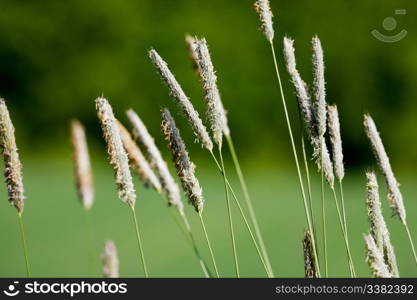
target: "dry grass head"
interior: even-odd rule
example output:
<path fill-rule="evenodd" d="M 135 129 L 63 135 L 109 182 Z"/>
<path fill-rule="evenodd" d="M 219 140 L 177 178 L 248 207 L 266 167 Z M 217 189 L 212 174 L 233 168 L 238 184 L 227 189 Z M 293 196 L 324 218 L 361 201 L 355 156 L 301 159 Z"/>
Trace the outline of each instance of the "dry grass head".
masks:
<path fill-rule="evenodd" d="M 317 267 L 314 252 L 312 238 L 310 232 L 307 230 L 304 231 L 303 245 L 304 261 L 305 277 L 308 278 L 317 278 L 318 276 Z"/>
<path fill-rule="evenodd" d="M 106 278 L 118 278 L 119 276 L 119 261 L 118 256 L 117 249 L 114 242 L 110 240 L 105 243 L 102 254 L 103 276 Z"/>
<path fill-rule="evenodd" d="M 122 140 L 120 135 L 120 131 L 111 107 L 107 100 L 103 98 L 98 98 L 95 100 L 98 117 L 100 121 L 107 148 L 107 152 L 115 173 L 115 178 L 119 197 L 121 201 L 127 203 L 134 209 L 136 199 L 136 195 L 131 174 L 129 167 L 129 162 L 127 154 L 123 146 Z"/>
<path fill-rule="evenodd" d="M 188 120 L 191 126 L 196 137 L 197 141 L 201 142 L 202 146 L 212 152 L 213 145 L 207 130 L 199 116 L 198 112 L 194 108 L 191 102 L 184 92 L 180 85 L 175 78 L 173 74 L 169 69 L 167 64 L 153 48 L 149 52 L 149 56 L 160 76 L 168 88 L 170 93 L 173 97 L 185 116 Z"/>
<path fill-rule="evenodd" d="M 332 147 L 333 161 L 336 178 L 341 182 L 344 177 L 345 173 L 344 168 L 343 157 L 342 142 L 340 130 L 340 124 L 338 112 L 336 105 L 328 105 L 328 125 L 330 138 Z"/>
<path fill-rule="evenodd" d="M 259 19 L 261 23 L 261 27 L 260 28 L 262 32 L 270 43 L 272 43 L 274 36 L 273 22 L 272 19 L 273 15 L 270 7 L 269 0 L 257 0 L 254 4 L 255 9 L 259 15 Z"/>
<path fill-rule="evenodd" d="M 384 176 L 388 189 L 388 193 L 387 197 L 394 214 L 398 216 L 403 224 L 406 224 L 406 213 L 405 208 L 403 202 L 403 198 L 399 188 L 399 184 L 393 173 L 389 159 L 375 124 L 372 118 L 368 115 L 364 115 L 364 123 L 365 131 L 370 141 L 371 145 L 373 151 L 381 171 Z"/>
<path fill-rule="evenodd" d="M 200 184 L 195 175 L 195 165 L 191 162 L 187 151 L 174 120 L 168 109 L 161 109 L 162 120 L 161 127 L 163 135 L 168 142 L 168 147 L 170 150 L 173 157 L 173 161 L 177 170 L 177 174 L 188 197 L 190 202 L 198 213 L 202 212 L 204 205 L 204 201 Z"/>
<path fill-rule="evenodd" d="M 93 178 L 89 154 L 84 126 L 77 120 L 72 120 L 70 124 L 71 135 L 71 139 L 73 150 L 73 156 L 74 168 L 77 190 L 82 204 L 84 208 L 88 210 L 92 207 L 94 200 L 94 195 Z"/>
<path fill-rule="evenodd" d="M 20 161 L 15 139 L 14 128 L 4 99 L 0 99 L 0 146 L 4 162 L 4 174 L 7 187 L 9 203 L 13 205 L 17 210 L 19 215 L 23 214 L 25 196 L 24 195 L 24 190 L 22 174 L 22 165 Z"/>
<path fill-rule="evenodd" d="M 392 274 L 390 273 L 387 265 L 385 264 L 383 254 L 377 246 L 373 238 L 370 234 L 364 236 L 367 252 L 366 262 L 371 270 L 373 276 L 377 278 L 391 278 Z"/>

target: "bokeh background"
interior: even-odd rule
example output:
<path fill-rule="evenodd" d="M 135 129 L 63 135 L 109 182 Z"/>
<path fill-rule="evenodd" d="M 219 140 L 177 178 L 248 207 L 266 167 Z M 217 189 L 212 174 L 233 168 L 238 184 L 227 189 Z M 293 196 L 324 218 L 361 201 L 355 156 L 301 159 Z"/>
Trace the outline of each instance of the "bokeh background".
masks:
<path fill-rule="evenodd" d="M 124 111 L 133 107 L 143 118 L 169 162 L 170 158 L 159 130 L 159 108 L 167 106 L 174 112 L 203 186 L 206 199 L 205 215 L 221 274 L 225 276 L 234 275 L 222 182 L 207 154 L 194 143 L 190 128 L 178 112 L 147 57 L 147 51 L 153 46 L 165 59 L 197 109 L 204 115 L 201 87 L 192 69 L 184 41 L 185 33 L 205 37 L 209 43 L 230 125 L 275 271 L 277 276 L 303 276 L 301 239 L 305 222 L 286 128 L 268 44 L 258 29 L 259 25 L 252 1 L 124 0 L 21 1 L 1 0 L 0 8 L 0 96 L 6 99 L 15 127 L 23 165 L 27 199 L 25 217 L 33 273 L 37 276 L 101 276 L 100 253 L 105 239 L 114 239 L 119 249 L 122 276 L 140 276 L 133 229 L 128 208 L 117 199 L 111 168 L 108 164 L 93 101 L 100 94 L 110 100 L 118 117 L 125 122 Z M 311 37 L 316 34 L 321 38 L 325 53 L 328 102 L 339 106 L 347 174 L 345 190 L 354 260 L 361 277 L 370 275 L 364 260 L 365 253 L 362 234 L 367 232 L 364 170 L 376 165 L 362 128 L 362 113 L 371 112 L 380 130 L 403 192 L 411 229 L 417 241 L 417 212 L 416 193 L 417 133 L 415 129 L 417 60 L 416 12 L 417 4 L 410 1 L 272 1 L 276 34 L 275 44 L 295 133 L 299 132 L 295 97 L 282 62 L 282 36 L 287 35 L 296 40 L 297 63 L 304 79 L 311 83 Z M 151 276 L 202 276 L 192 253 L 159 197 L 136 182 L 139 200 L 137 204 Z M 79 204 L 74 186 L 68 125 L 71 118 L 81 119 L 87 129 L 95 176 L 96 203 L 91 212 L 86 213 Z M 8 207 L 6 190 L 3 184 L 0 188 L 3 207 L 0 211 L 0 276 L 25 276 L 15 210 Z M 403 276 L 417 276 L 405 233 L 399 221 L 393 218 L 383 196 L 384 210 Z M 343 245 L 332 200 L 328 194 L 330 275 L 347 276 Z M 262 269 L 239 216 L 235 214 L 238 237 L 238 248 L 243 276 L 263 276 Z M 400 42 L 389 44 L 378 41 L 370 33 L 374 28 L 387 35 L 393 35 L 404 29 L 408 31 L 407 37 Z M 192 209 L 187 209 L 204 255 L 208 256 L 198 221 Z M 397 29 L 386 32 L 381 23 L 386 17 L 396 17 Z M 314 199 L 319 213 L 319 176 L 313 171 Z M 395 16 L 394 9 L 407 9 L 406 16 Z M 228 156 L 229 173 L 238 188 Z M 381 196 L 386 192 L 380 177 Z M 92 229 L 91 239 L 87 229 L 90 222 Z"/>

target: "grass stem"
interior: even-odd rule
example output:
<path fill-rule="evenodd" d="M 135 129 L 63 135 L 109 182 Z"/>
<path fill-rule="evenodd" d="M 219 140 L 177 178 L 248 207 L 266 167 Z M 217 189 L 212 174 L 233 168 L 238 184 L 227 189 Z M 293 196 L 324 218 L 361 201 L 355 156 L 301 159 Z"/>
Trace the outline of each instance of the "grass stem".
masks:
<path fill-rule="evenodd" d="M 227 186 L 227 178 L 225 169 L 224 164 L 221 147 L 218 148 L 220 158 L 224 185 L 227 204 L 228 215 L 230 231 L 231 238 L 232 244 L 233 252 L 235 267 L 236 277 L 239 278 L 240 276 L 238 260 L 235 238 L 234 233 L 233 221 L 230 202 L 229 191 L 228 187 Z"/>
<path fill-rule="evenodd" d="M 343 219 L 339 205 L 336 193 L 334 186 L 333 188 L 331 188 L 335 202 L 336 207 L 338 215 L 339 221 L 340 226 L 342 231 L 344 241 L 347 253 L 348 258 L 348 262 L 351 275 L 352 278 L 356 277 L 356 274 L 352 258 L 348 241 L 346 232 L 344 228 L 343 221 Z"/>
<path fill-rule="evenodd" d="M 308 227 L 310 232 L 313 232 L 313 229 L 311 221 L 304 189 L 303 178 L 302 180 L 301 170 L 296 149 L 294 140 L 290 121 L 283 89 L 276 56 L 274 46 L 272 42 L 270 44 L 274 63 L 275 71 L 278 82 L 281 98 L 288 130 L 291 143 L 292 150 L 296 166 L 299 183 L 307 222 Z M 317 252 L 316 243 L 314 238 L 312 238 L 312 242 L 313 246 L 314 254 L 316 261 L 318 261 L 317 256 Z M 318 274 L 320 274 L 319 266 L 317 264 L 318 270 Z"/>
<path fill-rule="evenodd" d="M 323 155 L 323 148 L 324 138 L 322 137 L 320 138 L 321 142 L 320 151 L 321 152 L 320 157 L 321 155 L 320 161 L 321 159 L 321 198 L 322 218 L 322 222 L 323 244 L 323 248 L 325 271 L 325 277 L 328 277 L 328 263 L 327 242 L 326 221 L 325 199 L 324 192 L 324 176 Z"/>
<path fill-rule="evenodd" d="M 272 278 L 273 276 L 269 271 L 264 260 L 261 252 L 257 242 L 245 215 L 245 214 L 235 193 L 229 182 L 226 177 L 226 182 L 228 187 L 239 210 L 240 214 L 251 237 L 251 239 L 253 243 L 259 257 L 268 277 Z M 212 157 L 220 172 L 223 175 L 222 167 L 221 166 L 214 154 L 211 152 Z"/>
<path fill-rule="evenodd" d="M 235 149 L 233 141 L 230 135 L 225 135 L 234 164 L 236 172 L 237 173 L 244 196 L 248 209 L 250 218 L 254 227 L 255 234 L 258 241 L 263 256 L 270 273 L 273 277 L 273 271 L 265 245 L 256 216 L 251 198 L 245 181 Z"/>
<path fill-rule="evenodd" d="M 145 276 L 147 278 L 149 277 L 143 250 L 142 245 L 141 237 L 139 229 L 136 215 L 135 210 L 133 206 L 131 206 L 134 222 L 136 233 L 139 250 L 139 254 L 141 263 L 142 264 Z"/>
<path fill-rule="evenodd" d="M 28 278 L 31 277 L 30 265 L 29 262 L 28 249 L 27 245 L 25 232 L 23 222 L 22 216 L 19 214 L 18 213 L 19 224 L 21 235 L 22 242 L 24 255 L 25 260 L 26 272 Z"/>
<path fill-rule="evenodd" d="M 203 217 L 201 213 L 199 215 L 200 220 L 205 236 L 206 240 L 210 253 L 213 265 L 215 270 L 216 276 L 218 278 L 219 278 L 219 274 L 215 258 L 213 252 L 212 248 L 208 235 Z"/>

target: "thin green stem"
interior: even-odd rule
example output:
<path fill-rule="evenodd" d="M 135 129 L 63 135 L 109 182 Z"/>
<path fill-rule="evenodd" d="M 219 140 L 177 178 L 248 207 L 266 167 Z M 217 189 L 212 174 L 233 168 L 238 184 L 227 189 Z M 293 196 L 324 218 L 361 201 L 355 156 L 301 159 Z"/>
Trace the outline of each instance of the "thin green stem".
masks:
<path fill-rule="evenodd" d="M 139 229 L 136 215 L 135 210 L 133 206 L 131 206 L 134 222 L 136 233 L 139 250 L 139 255 L 141 263 L 142 264 L 145 276 L 147 278 L 149 277 L 143 250 L 142 245 L 141 237 Z"/>
<path fill-rule="evenodd" d="M 192 232 L 191 227 L 185 214 L 182 214 L 181 216 L 184 223 L 184 225 L 188 234 L 192 247 L 197 258 L 201 267 L 206 278 L 212 277 L 208 268 L 206 264 L 202 258 L 200 254 L 195 240 Z"/>
<path fill-rule="evenodd" d="M 330 187 L 332 191 L 338 215 L 339 221 L 339 222 L 344 240 L 345 245 L 347 253 L 348 259 L 349 268 L 351 273 L 351 277 L 356 277 L 356 274 L 352 258 L 348 241 L 346 232 L 344 228 L 342 215 L 340 210 L 338 201 L 335 189 L 334 187 Z"/>
<path fill-rule="evenodd" d="M 408 237 L 412 251 L 414 258 L 416 266 L 417 264 L 417 257 L 416 252 L 412 238 L 409 228 L 406 222 L 404 222 L 404 224 Z"/>
<path fill-rule="evenodd" d="M 199 213 L 199 216 L 204 233 L 211 257 L 214 268 L 215 269 L 216 277 L 219 278 L 219 274 L 215 258 L 213 252 L 212 248 L 208 235 L 203 217 L 201 213 Z"/>
<path fill-rule="evenodd" d="M 314 213 L 313 202 L 311 185 L 309 168 L 308 166 L 308 162 L 306 153 L 305 146 L 304 136 L 302 135 L 301 139 L 302 149 L 303 158 L 304 162 L 307 185 L 308 190 L 309 204 L 311 219 L 313 231 L 312 233 L 315 239 L 316 239 L 316 235 L 315 222 Z"/>
<path fill-rule="evenodd" d="M 292 150 L 296 166 L 298 178 L 304 206 L 305 213 L 309 230 L 313 232 L 312 224 L 310 219 L 310 215 L 308 211 L 308 207 L 304 189 L 303 179 L 302 178 L 300 166 L 293 136 L 291 125 L 287 108 L 279 71 L 276 56 L 274 47 L 272 41 L 270 44 L 273 58 L 276 76 L 278 81 L 281 98 L 288 130 L 292 148 Z M 316 242 L 315 242 L 314 237 L 312 240 L 314 255 L 318 262 L 317 255 Z M 320 274 L 319 266 L 318 268 L 318 273 Z"/>
<path fill-rule="evenodd" d="M 320 153 L 321 167 L 321 197 L 322 217 L 322 221 L 323 243 L 323 247 L 325 270 L 325 277 L 328 277 L 328 263 L 327 242 L 326 221 L 325 199 L 324 192 L 324 185 L 323 154 L 323 146 L 324 140 L 322 136 L 320 139 L 320 149 L 321 155 Z"/>
<path fill-rule="evenodd" d="M 245 181 L 235 149 L 233 141 L 230 135 L 225 135 L 234 164 L 236 172 L 237 172 L 240 183 L 244 196 L 249 212 L 249 216 L 251 220 L 254 227 L 256 237 L 257 237 L 261 251 L 270 274 L 274 277 L 272 268 L 262 235 L 260 229 L 250 195 Z"/>
<path fill-rule="evenodd" d="M 191 227 L 185 214 L 185 212 L 183 216 L 181 214 L 177 213 L 174 214 L 172 209 L 169 209 L 170 215 L 171 217 L 177 225 L 186 240 L 193 249 L 194 252 L 199 263 L 206 278 L 213 277 L 212 274 L 203 258 L 202 257 L 199 251 L 195 240 L 192 232 Z M 182 223 L 177 219 L 177 215 L 181 216 Z M 165 200 L 164 195 L 160 194 L 162 199 Z M 184 223 L 184 226 L 181 225 Z M 186 228 L 183 227 L 185 226 Z"/>
<path fill-rule="evenodd" d="M 221 147 L 218 148 L 220 158 L 222 171 L 223 175 L 223 179 L 225 191 L 227 206 L 229 223 L 230 231 L 231 238 L 233 251 L 235 267 L 236 277 L 239 278 L 240 276 L 238 260 L 235 238 L 234 233 L 233 221 L 230 202 L 229 193 L 229 191 L 227 187 L 227 183 L 226 178 L 227 178 L 225 169 L 224 164 Z"/>
<path fill-rule="evenodd" d="M 262 255 L 262 254 L 259 247 L 254 235 L 248 222 L 244 212 L 236 195 L 228 180 L 226 177 L 226 182 L 229 189 L 232 194 L 234 200 L 239 209 L 240 214 L 251 237 L 251 239 L 253 243 L 259 257 L 268 277 L 273 278 L 272 274 L 270 274 Z M 211 155 L 221 174 L 223 175 L 223 172 L 220 164 L 214 154 L 211 151 Z"/>
<path fill-rule="evenodd" d="M 26 270 L 26 273 L 28 278 L 31 277 L 30 265 L 29 262 L 28 249 L 27 245 L 25 232 L 23 222 L 22 216 L 19 214 L 18 213 L 19 224 L 21 235 L 22 242 L 24 254 Z"/>

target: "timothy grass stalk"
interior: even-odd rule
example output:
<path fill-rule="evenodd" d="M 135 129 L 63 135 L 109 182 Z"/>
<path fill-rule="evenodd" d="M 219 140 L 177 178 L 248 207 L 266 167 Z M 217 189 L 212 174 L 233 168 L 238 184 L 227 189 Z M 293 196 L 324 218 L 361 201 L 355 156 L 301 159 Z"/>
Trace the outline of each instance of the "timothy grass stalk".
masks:
<path fill-rule="evenodd" d="M 145 259 L 142 243 L 142 241 L 138 225 L 135 209 L 132 205 L 131 208 L 131 209 L 133 216 L 136 234 L 138 245 L 140 257 L 140 260 L 142 264 L 144 272 L 146 278 L 150 277 L 149 276 Z"/>
<path fill-rule="evenodd" d="M 259 241 L 259 245 L 266 264 L 269 270 L 273 277 L 274 277 L 272 268 L 266 248 L 260 229 L 252 202 L 240 165 L 235 149 L 233 141 L 230 135 L 225 135 L 229 148 L 232 158 L 236 172 L 238 175 L 239 180 L 249 212 L 249 216 L 252 222 L 257 239 Z"/>
<path fill-rule="evenodd" d="M 205 237 L 209 250 L 213 264 L 217 278 L 219 278 L 219 274 L 216 262 L 212 248 L 210 240 L 208 235 L 203 217 L 201 212 L 200 211 L 199 216 L 200 221 L 204 232 Z"/>
<path fill-rule="evenodd" d="M 222 172 L 226 198 L 228 214 L 229 221 L 229 225 L 231 238 L 233 251 L 235 267 L 236 275 L 238 279 L 240 276 L 238 260 L 236 246 L 235 238 L 234 234 L 233 221 L 230 202 L 229 194 L 229 190 L 227 186 L 226 175 L 222 153 L 221 147 L 218 148 L 220 159 Z"/>
<path fill-rule="evenodd" d="M 24 189 L 22 173 L 22 165 L 20 160 L 15 138 L 15 130 L 6 104 L 4 99 L 0 98 L 0 148 L 4 163 L 4 171 L 5 181 L 7 186 L 8 198 L 9 203 L 15 207 L 17 211 L 19 219 L 19 223 L 24 253 L 27 277 L 30 277 L 31 271 L 30 273 L 29 259 L 26 240 L 25 232 L 22 219 L 25 198 L 24 193 Z"/>
<path fill-rule="evenodd" d="M 238 208 L 241 216 L 244 221 L 244 223 L 251 237 L 252 242 L 257 252 L 259 258 L 263 266 L 268 277 L 272 278 L 273 276 L 269 271 L 269 270 L 265 262 L 263 257 L 259 246 L 257 240 L 256 240 L 249 223 L 242 208 L 238 199 L 235 192 L 234 191 L 227 178 L 226 176 L 225 180 L 229 189 Z M 223 170 L 221 165 L 215 155 L 211 152 L 210 152 L 213 159 L 213 160 L 218 168 L 221 175 L 223 176 Z"/>
<path fill-rule="evenodd" d="M 25 261 L 26 273 L 28 278 L 31 277 L 31 271 L 29 261 L 28 249 L 26 239 L 25 231 L 23 222 L 22 215 L 18 215 L 19 225 L 21 236 L 23 248 L 24 255 Z"/>

